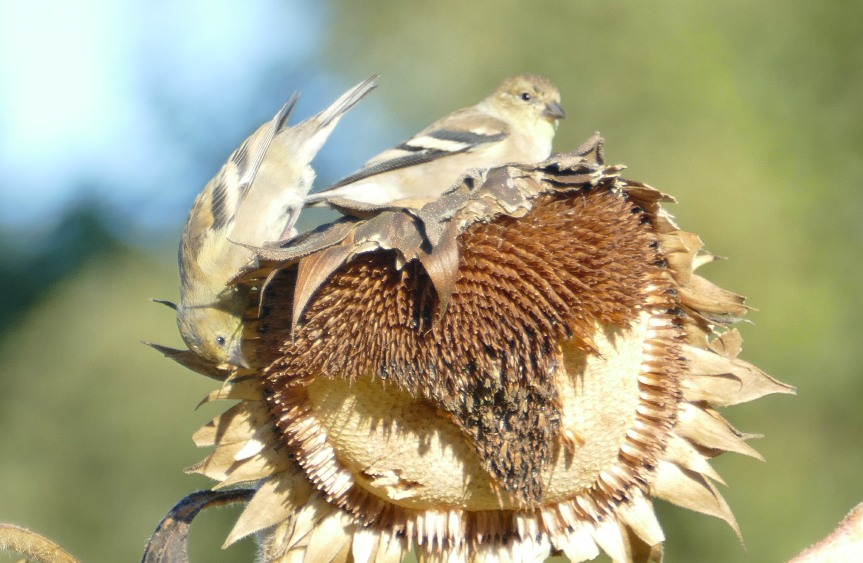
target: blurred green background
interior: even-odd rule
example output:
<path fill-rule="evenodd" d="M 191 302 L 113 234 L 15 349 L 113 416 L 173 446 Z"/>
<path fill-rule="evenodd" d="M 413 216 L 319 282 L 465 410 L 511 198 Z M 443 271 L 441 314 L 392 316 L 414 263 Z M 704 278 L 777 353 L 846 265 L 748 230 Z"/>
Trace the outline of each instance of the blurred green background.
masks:
<path fill-rule="evenodd" d="M 827 3 L 733 0 L 721 3 L 604 1 L 390 3 L 385 1 L 265 2 L 247 6 L 217 2 L 124 3 L 90 0 L 68 13 L 49 1 L 11 9 L 12 40 L 3 43 L 0 76 L 0 521 L 24 525 L 51 537 L 86 562 L 138 561 L 155 526 L 176 500 L 209 483 L 181 471 L 205 455 L 192 445 L 191 432 L 221 411 L 225 405 L 194 406 L 217 383 L 180 368 L 138 342 L 143 339 L 179 346 L 172 312 L 147 300 L 177 297 L 176 244 L 191 200 L 244 136 L 273 114 L 294 89 L 303 90 L 299 118 L 320 110 L 347 87 L 375 72 L 382 73 L 378 90 L 347 117 L 317 161 L 322 185 L 447 112 L 479 101 L 506 75 L 533 70 L 558 83 L 568 115 L 555 140 L 556 151 L 572 149 L 597 129 L 605 135 L 608 161 L 628 164 L 627 177 L 647 182 L 678 198 L 671 210 L 684 228 L 700 233 L 710 251 L 730 259 L 707 267 L 704 274 L 724 287 L 745 294 L 756 309 L 743 326 L 744 358 L 799 389 L 798 397 L 774 396 L 723 412 L 744 432 L 766 434 L 754 444 L 768 462 L 725 454 L 715 464 L 730 486 L 723 490 L 740 523 L 747 547 L 720 521 L 660 503 L 668 561 L 783 561 L 823 536 L 863 497 L 863 322 L 863 40 L 863 5 L 847 0 Z M 251 561 L 255 550 L 248 540 L 224 552 L 219 547 L 238 509 L 205 512 L 191 529 L 192 561 Z M 94 25 L 94 33 L 78 30 L 69 42 L 59 32 Z"/>

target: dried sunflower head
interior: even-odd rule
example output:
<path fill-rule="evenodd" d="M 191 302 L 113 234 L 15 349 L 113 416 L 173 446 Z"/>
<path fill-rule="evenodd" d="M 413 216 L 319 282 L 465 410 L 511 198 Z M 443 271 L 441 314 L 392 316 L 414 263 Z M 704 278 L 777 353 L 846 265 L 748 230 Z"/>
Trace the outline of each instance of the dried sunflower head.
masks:
<path fill-rule="evenodd" d="M 598 136 L 579 149 L 537 165 L 500 167 L 471 175 L 436 201 L 419 209 L 382 209 L 363 218 L 347 217 L 291 241 L 286 247 L 262 250 L 256 267 L 237 280 L 261 297 L 255 321 L 247 324 L 247 343 L 259 364 L 230 374 L 208 399 L 238 399 L 238 403 L 196 433 L 196 444 L 216 449 L 192 470 L 217 480 L 216 489 L 252 482 L 257 488 L 226 543 L 257 532 L 264 561 L 399 561 L 410 549 L 432 560 L 537 559 L 561 553 L 573 561 L 590 560 L 603 551 L 617 561 L 659 560 L 664 536 L 651 505 L 654 497 L 721 518 L 737 529 L 732 513 L 712 483 L 721 480 L 707 460 L 725 451 L 759 456 L 714 408 L 794 390 L 738 358 L 740 335 L 728 326 L 747 311 L 742 297 L 719 288 L 693 272 L 710 259 L 697 236 L 680 230 L 660 204 L 671 199 L 643 184 L 620 178 L 621 167 L 604 165 Z"/>

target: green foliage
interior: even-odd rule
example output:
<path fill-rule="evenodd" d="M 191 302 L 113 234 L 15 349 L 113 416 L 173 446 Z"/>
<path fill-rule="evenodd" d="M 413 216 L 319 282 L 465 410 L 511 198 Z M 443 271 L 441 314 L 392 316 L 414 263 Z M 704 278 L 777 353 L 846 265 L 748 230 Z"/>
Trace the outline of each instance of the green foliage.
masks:
<path fill-rule="evenodd" d="M 15 317 L 15 331 L 1 344 L 0 363 L 3 367 L 0 385 L 0 450 L 4 457 L 0 469 L 0 521 L 19 524 L 44 534 L 83 561 L 139 561 L 148 538 L 167 511 L 189 492 L 209 486 L 208 480 L 183 474 L 182 469 L 200 460 L 206 452 L 195 449 L 190 434 L 226 405 L 208 405 L 195 412 L 198 401 L 214 387 L 212 381 L 182 369 L 138 341 L 144 339 L 178 345 L 172 310 L 148 301 L 150 296 L 173 297 L 176 291 L 176 273 L 163 262 L 155 263 L 142 253 L 129 253 L 96 261 L 54 287 L 35 310 Z M 191 552 L 193 561 L 252 560 L 249 544 L 220 553 L 219 547 L 240 510 L 232 508 L 203 515 L 191 531 Z"/>
<path fill-rule="evenodd" d="M 120 251 L 121 245 L 107 228 L 101 206 L 91 199 L 85 199 L 67 211 L 58 223 L 50 232 L 34 241 L 32 233 L 19 233 L 5 232 L 0 240 L 0 335 L 14 327 L 16 319 L 51 287 L 63 277 L 71 275 L 92 258 L 106 255 Z"/>

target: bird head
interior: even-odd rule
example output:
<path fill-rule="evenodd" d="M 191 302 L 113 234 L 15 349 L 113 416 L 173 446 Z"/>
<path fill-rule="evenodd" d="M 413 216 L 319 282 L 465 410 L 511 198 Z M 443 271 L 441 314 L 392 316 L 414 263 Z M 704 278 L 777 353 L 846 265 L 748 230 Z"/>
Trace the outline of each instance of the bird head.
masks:
<path fill-rule="evenodd" d="M 177 317 L 179 329 L 184 341 L 191 350 L 204 359 L 220 367 L 249 367 L 242 350 L 243 336 L 242 314 L 216 303 L 211 305 L 179 306 Z"/>
<path fill-rule="evenodd" d="M 535 74 L 525 73 L 508 78 L 503 81 L 492 95 L 496 101 L 496 105 L 515 116 L 529 116 L 537 121 L 542 120 L 550 123 L 556 127 L 559 121 L 567 115 L 561 105 L 560 93 L 557 87 L 548 80 Z"/>

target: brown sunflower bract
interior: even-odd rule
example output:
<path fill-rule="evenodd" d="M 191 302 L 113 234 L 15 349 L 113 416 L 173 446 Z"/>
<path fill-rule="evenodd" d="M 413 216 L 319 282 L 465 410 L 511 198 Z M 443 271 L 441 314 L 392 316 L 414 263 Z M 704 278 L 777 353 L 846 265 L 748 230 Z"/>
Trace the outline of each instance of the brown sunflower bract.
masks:
<path fill-rule="evenodd" d="M 217 489 L 251 481 L 258 487 L 225 544 L 257 532 L 264 561 L 398 561 L 412 549 L 423 560 L 539 560 L 556 553 L 581 562 L 604 552 L 617 561 L 659 561 L 664 537 L 652 507 L 653 496 L 724 519 L 736 530 L 734 518 L 713 483 L 721 480 L 707 460 L 727 450 L 758 457 L 743 435 L 728 424 L 714 408 L 794 390 L 738 358 L 740 335 L 726 327 L 747 312 L 742 297 L 721 289 L 693 272 L 711 258 L 696 235 L 679 230 L 660 203 L 672 200 L 649 186 L 620 178 L 622 167 L 603 164 L 601 139 L 596 136 L 574 153 L 556 155 L 539 165 L 515 165 L 473 172 L 440 198 L 418 209 L 343 209 L 349 216 L 303 235 L 281 248 L 260 249 L 258 262 L 236 281 L 258 289 L 247 327 L 247 349 L 256 367 L 230 374 L 215 373 L 179 352 L 162 349 L 191 368 L 225 380 L 208 398 L 240 401 L 195 434 L 196 443 L 216 450 L 191 470 L 218 480 Z"/>

